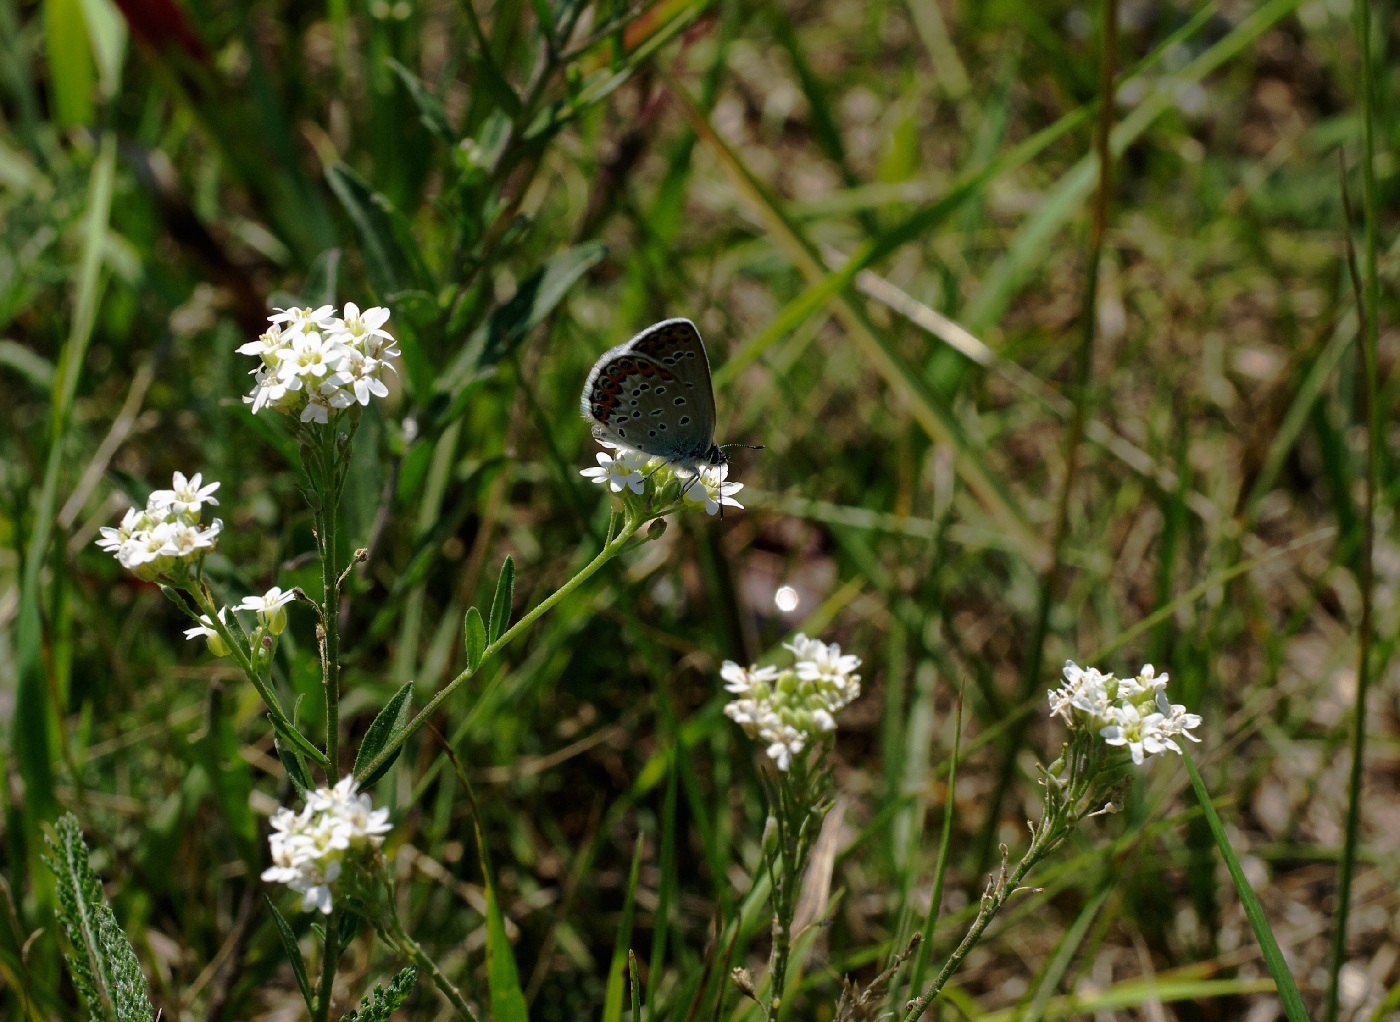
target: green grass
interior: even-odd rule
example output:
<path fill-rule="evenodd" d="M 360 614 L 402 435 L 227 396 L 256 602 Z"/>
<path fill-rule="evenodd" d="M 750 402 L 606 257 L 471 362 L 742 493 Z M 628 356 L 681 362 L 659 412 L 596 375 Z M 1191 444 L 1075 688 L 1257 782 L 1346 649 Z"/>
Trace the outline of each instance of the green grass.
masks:
<path fill-rule="evenodd" d="M 469 1000 L 533 1020 L 757 1018 L 725 976 L 736 965 L 762 976 L 770 944 L 758 752 L 721 713 L 720 661 L 760 662 L 799 629 L 862 656 L 865 693 L 841 718 L 834 776 L 845 814 L 826 925 L 796 941 L 784 1017 L 830 1019 L 843 975 L 868 984 L 927 919 L 933 932 L 900 977 L 935 975 L 970 923 L 997 843 L 1017 857 L 1040 805 L 1032 758 L 1054 759 L 1063 737 L 1042 699 L 1065 658 L 1123 672 L 1150 658 L 1204 723 L 1193 759 L 1313 1018 L 1377 1018 L 1395 1008 L 1393 788 L 1395 604 L 1396 213 L 1400 105 L 1391 7 L 1375 7 L 1363 63 L 1358 18 L 1316 0 L 1121 9 L 1107 219 L 1092 245 L 1096 125 L 1104 124 L 1097 6 L 866 1 L 414 4 L 183 4 L 188 20 L 130 24 L 101 4 L 0 4 L 0 763 L 0 1017 L 83 1018 L 62 964 L 44 827 L 73 811 L 163 1017 L 254 1018 L 303 1003 L 267 893 L 310 953 L 310 918 L 261 882 L 268 812 L 295 796 L 256 692 L 182 633 L 178 608 L 92 545 L 98 530 L 178 469 L 219 480 L 224 535 L 205 568 L 220 598 L 321 582 L 294 442 L 240 404 L 253 360 L 236 354 L 273 306 L 299 301 L 390 305 L 403 352 L 393 390 L 360 424 L 337 529 L 342 557 L 365 547 L 342 598 L 339 770 L 349 770 L 381 709 L 406 686 L 413 715 L 462 674 L 372 790 L 396 824 L 388 848 L 403 926 Z M 946 998 L 973 1017 L 1237 1019 L 1277 995 L 1182 763 L 1164 757 L 1041 866 L 949 986 Z M 608 563 L 492 657 L 486 647 L 593 560 L 609 532 L 607 500 L 576 472 L 594 462 L 577 395 L 596 356 L 654 320 L 679 314 L 699 323 L 716 373 L 720 441 L 765 446 L 732 453 L 745 511 L 674 519 L 661 538 Z M 322 748 L 325 711 L 312 613 L 299 607 L 273 666 L 278 700 Z M 409 963 L 364 931 L 342 961 L 343 1013 Z M 422 979 L 395 1017 L 439 1018 L 447 1003 Z M 780 583 L 802 596 L 793 614 L 771 602 Z M 1352 912 L 1336 925 L 1339 882 Z"/>

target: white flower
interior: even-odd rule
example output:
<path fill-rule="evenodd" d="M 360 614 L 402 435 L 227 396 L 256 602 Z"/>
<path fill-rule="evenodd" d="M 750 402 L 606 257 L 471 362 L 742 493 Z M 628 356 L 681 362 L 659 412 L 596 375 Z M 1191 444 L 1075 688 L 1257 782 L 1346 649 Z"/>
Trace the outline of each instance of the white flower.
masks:
<path fill-rule="evenodd" d="M 1153 665 L 1149 664 L 1144 664 L 1137 677 L 1120 679 L 1118 687 L 1118 697 L 1131 699 L 1148 692 L 1154 698 L 1165 689 L 1169 679 L 1168 674 L 1156 675 Z"/>
<path fill-rule="evenodd" d="M 639 452 L 622 449 L 616 457 L 600 451 L 596 456 L 598 467 L 580 470 L 580 474 L 596 483 L 607 486 L 614 493 L 620 492 L 625 488 L 630 488 L 634 494 L 643 494 L 645 487 L 646 477 L 641 470 L 649 463 L 650 459 Z"/>
<path fill-rule="evenodd" d="M 144 580 L 153 581 L 165 574 L 179 582 L 217 542 L 223 523 L 217 518 L 202 528 L 199 518 L 204 504 L 219 504 L 211 494 L 220 487 L 217 481 L 204 486 L 201 473 L 188 478 L 181 472 L 174 472 L 172 489 L 152 491 L 144 509 L 128 508 L 118 528 L 103 527 L 97 546 L 112 553 L 123 566 Z"/>
<path fill-rule="evenodd" d="M 220 482 L 213 482 L 201 488 L 202 473 L 196 473 L 192 479 L 187 480 L 183 473 L 176 471 L 173 475 L 172 488 L 168 490 L 156 490 L 151 493 L 149 500 L 171 508 L 178 515 L 199 515 L 203 504 L 218 505 L 219 501 L 211 495 L 221 486 Z"/>
<path fill-rule="evenodd" d="M 334 306 L 325 305 L 315 309 L 307 308 L 275 309 L 276 314 L 267 318 L 274 324 L 287 324 L 285 331 L 290 333 L 295 329 L 301 330 L 310 329 L 326 329 L 331 327 L 334 321 Z"/>
<path fill-rule="evenodd" d="M 330 329 L 344 340 L 346 344 L 354 343 L 363 354 L 374 359 L 395 357 L 400 353 L 394 346 L 394 338 L 382 328 L 389 318 L 389 309 L 382 307 L 374 307 L 361 312 L 354 303 L 346 303 L 344 317 L 333 321 Z"/>
<path fill-rule="evenodd" d="M 280 635 L 285 628 L 287 617 L 285 607 L 297 597 L 294 591 L 284 591 L 274 586 L 261 597 L 253 596 L 246 596 L 236 609 L 256 612 L 259 623 L 276 635 Z"/>
<path fill-rule="evenodd" d="M 207 614 L 199 617 L 200 624 L 196 626 L 185 630 L 184 634 L 187 639 L 202 637 L 206 638 L 209 651 L 219 657 L 231 655 L 231 650 L 221 634 L 213 626 L 213 622 Z M 218 619 L 227 626 L 227 606 L 218 612 Z"/>
<path fill-rule="evenodd" d="M 358 404 L 366 407 L 372 397 L 386 397 L 389 392 L 383 378 L 386 372 L 396 371 L 390 360 L 402 354 L 385 327 L 390 311 L 375 307 L 362 312 L 352 303 L 346 304 L 344 318 L 336 317 L 334 307 L 280 310 L 270 318 L 271 328 L 260 337 L 237 348 L 240 353 L 257 356 L 262 362 L 254 371 L 254 390 L 243 398 L 255 414 L 267 406 L 298 418 L 302 422 L 329 423 L 332 412 Z"/>
<path fill-rule="evenodd" d="M 707 514 L 713 515 L 719 512 L 722 507 L 727 506 L 743 509 L 743 505 L 733 499 L 732 495 L 742 489 L 744 484 L 736 482 L 727 482 L 729 464 L 725 464 L 715 467 L 701 466 L 683 487 L 682 498 L 687 504 L 704 507 Z"/>
<path fill-rule="evenodd" d="M 1168 675 L 1158 675 L 1151 664 L 1145 664 L 1135 677 L 1121 679 L 1102 674 L 1095 669 L 1083 669 L 1068 660 L 1064 669 L 1065 685 L 1049 692 L 1052 716 L 1062 716 L 1073 730 L 1084 729 L 1097 734 L 1109 745 L 1126 748 L 1134 764 L 1140 765 L 1153 756 L 1165 751 L 1182 752 L 1174 738 L 1183 736 L 1192 741 L 1200 740 L 1189 731 L 1202 723 L 1198 715 L 1186 712 L 1185 706 L 1170 703 L 1165 691 Z"/>
<path fill-rule="evenodd" d="M 726 660 L 721 666 L 721 677 L 726 681 L 725 690 L 737 694 L 752 694 L 756 691 L 766 694 L 779 674 L 778 668 L 774 666 L 744 668 L 735 662 Z"/>
<path fill-rule="evenodd" d="M 804 747 L 806 734 L 788 725 L 780 725 L 775 727 L 767 727 L 760 729 L 760 737 L 767 739 L 770 743 L 766 750 L 767 755 L 772 759 L 779 770 L 786 771 L 790 769 L 792 757 L 800 753 Z"/>
<path fill-rule="evenodd" d="M 330 408 L 328 399 L 321 395 L 309 397 L 305 406 L 302 410 L 300 417 L 300 422 L 307 422 L 312 421 L 323 424 L 328 423 Z"/>
<path fill-rule="evenodd" d="M 332 888 L 348 864 L 360 868 L 374 858 L 390 828 L 387 808 L 375 810 L 368 795 L 357 793 L 353 775 L 347 775 L 331 789 L 319 788 L 307 794 L 307 803 L 300 814 L 280 807 L 270 820 L 274 832 L 269 837 L 273 865 L 262 873 L 263 881 L 284 883 L 303 895 L 301 908 L 330 914 L 334 905 Z"/>
<path fill-rule="evenodd" d="M 844 695 L 849 687 L 855 689 L 849 698 L 855 698 L 859 693 L 860 676 L 853 673 L 862 661 L 854 655 L 842 655 L 838 644 L 826 644 L 798 633 L 793 643 L 784 645 L 798 658 L 794 666 L 799 678 L 805 681 L 812 681 L 831 688 Z"/>
<path fill-rule="evenodd" d="M 144 517 L 144 511 L 131 506 L 126 512 L 118 528 L 104 527 L 100 529 L 101 537 L 96 543 L 103 550 L 116 554 L 135 532 L 142 528 L 142 521 Z"/>
<path fill-rule="evenodd" d="M 323 377 L 330 371 L 333 362 L 339 359 L 342 346 L 336 338 L 313 331 L 305 331 L 292 337 L 290 345 L 281 351 L 276 371 L 278 378 L 290 387 L 296 378 Z"/>
<path fill-rule="evenodd" d="M 1062 673 L 1066 684 L 1056 690 L 1050 690 L 1051 717 L 1062 716 L 1068 722 L 1074 723 L 1073 710 L 1078 710 L 1091 719 L 1104 720 L 1111 703 L 1109 687 L 1115 680 L 1112 675 L 1103 675 L 1096 668 L 1082 669 L 1072 661 L 1066 660 Z"/>
<path fill-rule="evenodd" d="M 767 742 L 766 753 L 783 772 L 790 769 L 792 758 L 801 752 L 813 735 L 834 731 L 837 713 L 860 694 L 859 676 L 853 673 L 860 664 L 859 657 L 841 654 L 839 646 L 798 634 L 785 648 L 799 658 L 790 669 L 773 666 L 745 668 L 731 660 L 723 662 L 720 673 L 727 691 L 736 697 L 724 707 L 724 713 L 743 728 L 747 736 Z"/>

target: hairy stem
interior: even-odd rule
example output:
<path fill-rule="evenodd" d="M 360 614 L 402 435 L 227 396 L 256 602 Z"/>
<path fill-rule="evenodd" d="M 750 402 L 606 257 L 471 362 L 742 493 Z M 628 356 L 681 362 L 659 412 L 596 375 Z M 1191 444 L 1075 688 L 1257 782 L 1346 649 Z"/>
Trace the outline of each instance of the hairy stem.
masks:
<path fill-rule="evenodd" d="M 227 624 L 219 617 L 210 595 L 201 585 L 192 583 L 184 589 L 195 601 L 201 611 L 231 651 L 231 655 L 239 665 L 246 677 L 258 693 L 280 733 L 300 735 L 292 723 L 285 715 L 275 694 L 260 675 L 255 665 L 235 638 Z M 325 762 L 323 754 L 308 740 L 301 736 L 302 740 L 298 745 L 299 750 L 321 762 Z"/>
<path fill-rule="evenodd" d="M 408 725 L 391 740 L 381 752 L 370 761 L 358 775 L 360 779 L 370 775 L 424 725 L 445 699 L 492 657 L 562 600 L 595 574 L 602 566 L 619 553 L 640 527 L 642 521 L 628 514 L 621 528 L 615 534 L 611 532 L 600 553 L 574 576 L 524 615 L 520 620 L 486 648 L 476 668 L 468 667 L 441 688 Z"/>
<path fill-rule="evenodd" d="M 340 910 L 335 908 L 326 919 L 325 934 L 321 974 L 313 1022 L 326 1022 L 331 1004 L 334 979 L 340 951 L 338 943 Z"/>
<path fill-rule="evenodd" d="M 338 780 L 339 678 L 339 583 L 336 560 L 339 490 L 338 481 L 339 469 L 334 427 L 323 434 L 320 452 L 320 469 L 322 477 L 322 505 L 317 515 L 323 589 L 322 622 L 324 633 L 323 683 L 325 691 L 327 777 L 332 785 Z"/>
<path fill-rule="evenodd" d="M 403 928 L 395 911 L 392 920 L 391 931 L 383 934 L 391 945 L 431 977 L 434 984 L 462 1016 L 475 1022 L 480 1022 L 480 1018 L 472 1007 L 465 1000 L 460 992 L 422 948 Z"/>

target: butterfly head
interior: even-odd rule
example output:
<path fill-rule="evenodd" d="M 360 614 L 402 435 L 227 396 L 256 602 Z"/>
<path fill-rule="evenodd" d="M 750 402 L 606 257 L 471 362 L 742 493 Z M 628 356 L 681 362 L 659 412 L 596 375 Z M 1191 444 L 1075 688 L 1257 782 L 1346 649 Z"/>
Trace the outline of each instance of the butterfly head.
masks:
<path fill-rule="evenodd" d="M 701 460 L 703 463 L 713 467 L 718 467 L 727 464 L 728 458 L 720 447 L 712 444 L 708 451 L 703 455 Z"/>

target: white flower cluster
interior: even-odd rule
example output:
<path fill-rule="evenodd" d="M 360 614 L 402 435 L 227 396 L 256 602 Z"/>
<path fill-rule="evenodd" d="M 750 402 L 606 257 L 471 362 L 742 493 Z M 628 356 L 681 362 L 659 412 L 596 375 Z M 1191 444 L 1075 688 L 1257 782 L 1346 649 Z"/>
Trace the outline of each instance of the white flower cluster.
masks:
<path fill-rule="evenodd" d="M 1084 727 L 1096 732 L 1110 745 L 1127 747 L 1135 764 L 1142 764 L 1145 758 L 1167 750 L 1182 752 L 1173 738 L 1181 736 L 1193 741 L 1201 741 L 1189 731 L 1201 724 L 1201 716 L 1186 712 L 1185 705 L 1169 703 L 1165 690 L 1169 677 L 1166 673 L 1158 675 L 1151 664 L 1145 664 L 1136 677 L 1120 679 L 1092 668 L 1086 670 L 1067 660 L 1063 670 L 1065 685 L 1048 692 L 1052 716 L 1062 716 L 1071 727 Z"/>
<path fill-rule="evenodd" d="M 206 526 L 201 525 L 201 512 L 204 504 L 217 505 L 218 501 L 211 494 L 221 486 L 217 481 L 202 486 L 202 474 L 187 480 L 183 473 L 175 472 L 171 489 L 152 491 L 144 509 L 129 508 L 118 527 L 103 527 L 97 545 L 113 554 L 122 565 L 145 581 L 152 581 L 163 575 L 180 574 L 214 548 L 224 524 L 216 518 Z"/>
<path fill-rule="evenodd" d="M 662 458 L 600 440 L 601 444 L 617 453 L 600 452 L 596 456 L 599 466 L 580 470 L 580 474 L 616 493 L 629 489 L 638 496 L 644 493 L 647 481 L 652 480 L 659 486 L 676 476 L 682 481 L 681 499 L 690 506 L 703 507 L 708 515 L 715 515 L 724 506 L 743 509 L 743 505 L 732 498 L 745 484 L 727 481 L 729 464 L 717 466 L 700 465 L 694 473 L 687 476 L 679 474 Z"/>
<path fill-rule="evenodd" d="M 374 810 L 368 794 L 357 794 L 353 775 L 347 775 L 331 789 L 319 788 L 308 794 L 306 807 L 298 814 L 282 806 L 271 818 L 273 832 L 269 837 L 273 864 L 261 874 L 264 881 L 284 883 L 303 895 L 302 908 L 329 914 L 333 909 L 332 885 L 341 877 L 348 859 L 360 860 L 367 852 L 371 855 L 383 844 L 383 835 L 391 830 L 388 808 Z"/>
<path fill-rule="evenodd" d="M 727 691 L 738 697 L 727 704 L 723 712 L 742 727 L 748 735 L 768 742 L 767 754 L 774 760 L 779 770 L 788 771 L 793 756 L 799 755 L 814 733 L 830 732 L 836 727 L 835 714 L 860 695 L 860 676 L 854 673 L 862 661 L 857 656 L 841 653 L 839 645 L 827 644 L 799 633 L 792 643 L 783 646 L 794 654 L 794 666 L 781 670 L 775 666 L 744 668 L 732 661 L 725 661 L 720 672 Z"/>
<path fill-rule="evenodd" d="M 252 393 L 243 397 L 255 413 L 267 406 L 297 417 L 303 422 L 328 423 L 331 412 L 357 404 L 367 406 L 371 397 L 385 397 L 389 392 L 383 380 L 385 370 L 395 371 L 390 360 L 400 354 L 393 337 L 383 328 L 390 310 L 378 306 L 361 312 L 355 304 L 347 303 L 341 318 L 332 306 L 280 310 L 269 318 L 271 326 L 261 337 L 238 348 L 239 353 L 259 356 L 262 365 L 251 371 L 256 381 Z"/>

